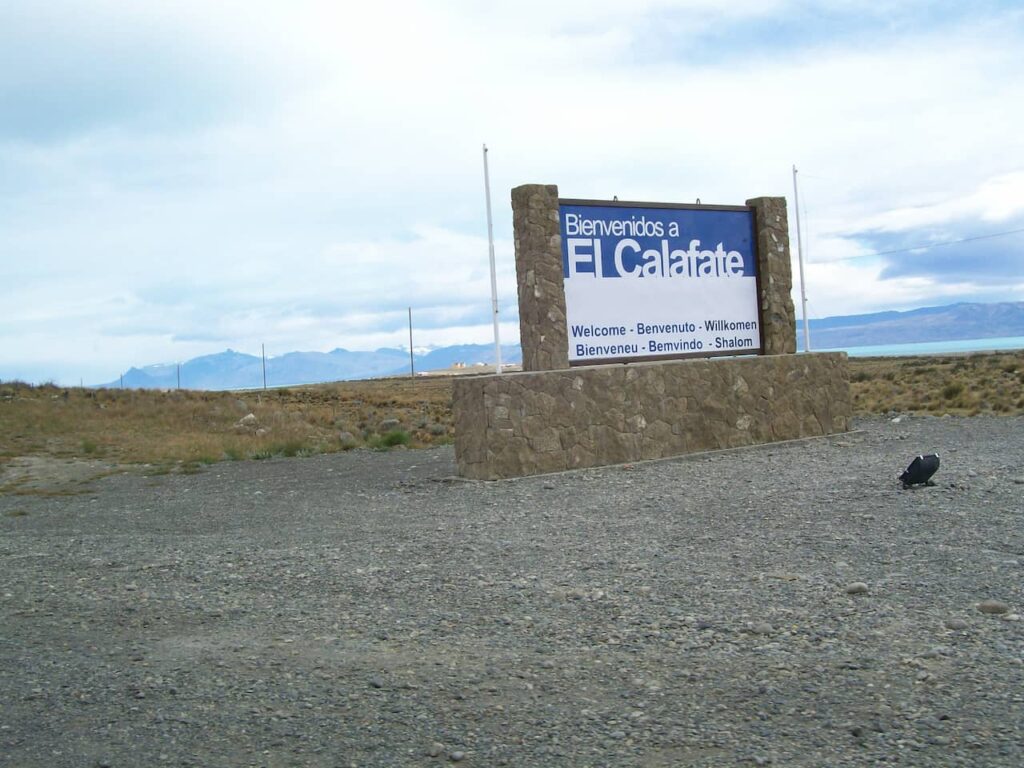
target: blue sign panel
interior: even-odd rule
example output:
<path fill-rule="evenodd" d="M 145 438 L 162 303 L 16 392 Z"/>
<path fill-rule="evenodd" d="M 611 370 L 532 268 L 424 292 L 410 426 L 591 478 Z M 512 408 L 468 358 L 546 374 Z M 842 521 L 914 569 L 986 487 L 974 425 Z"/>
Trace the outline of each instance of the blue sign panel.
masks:
<path fill-rule="evenodd" d="M 590 274 L 603 278 L 644 277 L 678 277 L 689 278 L 738 276 L 755 277 L 753 218 L 751 211 L 563 205 L 560 209 L 564 277 L 569 278 L 577 274 Z"/>
<path fill-rule="evenodd" d="M 559 206 L 570 362 L 578 363 L 686 355 L 747 354 L 761 350 L 757 294 L 757 272 L 753 212 L 747 208 L 697 207 L 664 207 L 566 201 Z"/>

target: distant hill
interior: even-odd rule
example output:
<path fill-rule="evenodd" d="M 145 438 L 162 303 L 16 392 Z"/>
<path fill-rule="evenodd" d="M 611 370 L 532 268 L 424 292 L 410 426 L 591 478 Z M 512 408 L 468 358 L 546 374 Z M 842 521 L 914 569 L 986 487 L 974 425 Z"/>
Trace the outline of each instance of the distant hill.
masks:
<path fill-rule="evenodd" d="M 1007 302 L 989 304 L 963 303 L 898 312 L 893 311 L 859 315 L 830 317 L 810 320 L 811 349 L 819 349 L 1004 337 L 1024 336 L 1024 302 Z M 797 328 L 798 345 L 802 348 L 802 326 L 798 320 Z"/>
<path fill-rule="evenodd" d="M 410 361 L 408 349 L 384 348 L 373 351 L 352 351 L 340 348 L 327 352 L 292 352 L 266 360 L 266 384 L 273 387 L 408 374 Z M 263 386 L 263 365 L 260 357 L 229 350 L 196 358 L 180 364 L 160 364 L 131 369 L 124 374 L 123 383 L 126 388 L 143 389 L 173 389 L 179 386 L 184 389 L 215 390 L 258 388 Z M 494 363 L 495 354 L 494 345 L 457 345 L 414 353 L 415 368 L 418 372 L 444 369 L 456 364 Z M 502 345 L 502 361 L 509 364 L 521 363 L 522 357 L 519 345 Z M 121 386 L 121 379 L 99 386 L 116 387 Z"/>

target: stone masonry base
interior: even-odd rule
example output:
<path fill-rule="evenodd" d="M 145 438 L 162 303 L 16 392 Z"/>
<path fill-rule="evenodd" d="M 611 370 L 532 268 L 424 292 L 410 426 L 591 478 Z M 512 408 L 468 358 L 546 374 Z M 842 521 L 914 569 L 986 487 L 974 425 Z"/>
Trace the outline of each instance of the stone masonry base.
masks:
<path fill-rule="evenodd" d="M 853 411 L 845 353 L 812 353 L 600 366 L 455 379 L 454 386 L 455 451 L 460 475 L 475 479 L 497 479 L 667 457 L 706 450 L 730 448 L 848 431 Z"/>

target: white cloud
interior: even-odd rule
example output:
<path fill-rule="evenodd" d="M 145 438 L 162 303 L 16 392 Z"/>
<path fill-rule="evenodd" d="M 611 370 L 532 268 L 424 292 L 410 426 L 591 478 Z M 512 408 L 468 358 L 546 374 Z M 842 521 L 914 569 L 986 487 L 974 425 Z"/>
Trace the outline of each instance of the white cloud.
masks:
<path fill-rule="evenodd" d="M 1024 213 L 1024 170 L 1001 175 L 984 180 L 979 187 L 965 195 L 953 196 L 941 201 L 913 207 L 902 207 L 884 211 L 875 216 L 858 223 L 858 231 L 901 232 L 909 230 L 943 225 L 967 219 L 994 224 L 999 224 Z"/>
<path fill-rule="evenodd" d="M 951 282 L 923 276 L 888 279 L 883 277 L 885 264 L 876 259 L 867 263 L 849 262 L 834 264 L 805 264 L 807 281 L 808 313 L 811 318 L 892 310 L 904 310 L 927 305 L 967 299 L 975 301 L 1002 301 L 1009 295 L 1024 295 L 1024 279 L 1012 284 L 989 285 L 973 282 Z M 794 300 L 798 318 L 802 317 L 798 280 L 794 271 Z"/>

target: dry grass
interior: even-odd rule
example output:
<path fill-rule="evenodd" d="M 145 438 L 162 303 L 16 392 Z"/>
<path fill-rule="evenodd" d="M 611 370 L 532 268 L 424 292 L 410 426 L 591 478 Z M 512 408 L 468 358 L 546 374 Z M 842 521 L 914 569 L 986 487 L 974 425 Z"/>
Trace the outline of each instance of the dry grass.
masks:
<path fill-rule="evenodd" d="M 94 458 L 117 463 L 180 464 L 185 472 L 218 461 L 325 453 L 358 447 L 409 444 L 412 448 L 451 441 L 450 382 L 438 378 L 352 382 L 256 392 L 226 393 L 180 391 L 94 390 L 0 383 L 0 457 L 43 455 L 59 458 Z M 251 427 L 238 426 L 241 419 L 251 413 L 256 417 Z"/>
<path fill-rule="evenodd" d="M 450 409 L 451 379 L 444 377 L 408 379 L 387 379 L 236 393 L 68 389 L 12 383 L 0 384 L 0 461 L 19 456 L 98 459 L 115 464 L 144 463 L 188 473 L 212 462 L 331 452 L 363 447 L 382 449 L 405 445 L 416 447 L 448 442 L 454 437 Z M 850 367 L 855 410 L 858 415 L 897 412 L 940 414 L 1024 414 L 1024 351 L 967 355 L 899 358 L 851 358 Z M 257 422 L 245 430 L 235 425 L 250 412 Z"/>
<path fill-rule="evenodd" d="M 1024 351 L 898 358 L 850 358 L 850 368 L 855 414 L 882 414 L 894 412 L 941 415 L 977 415 L 983 413 L 1003 415 L 1024 413 Z"/>

